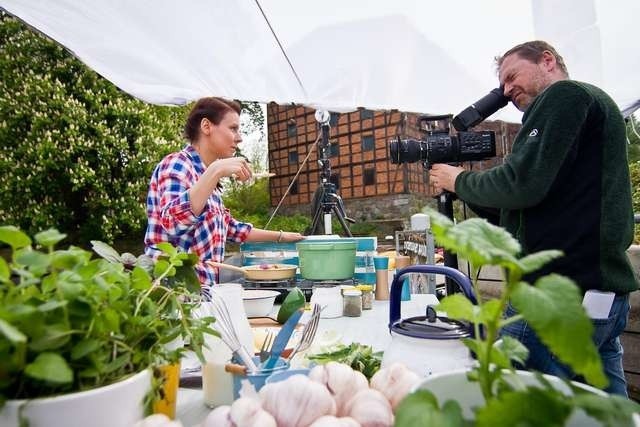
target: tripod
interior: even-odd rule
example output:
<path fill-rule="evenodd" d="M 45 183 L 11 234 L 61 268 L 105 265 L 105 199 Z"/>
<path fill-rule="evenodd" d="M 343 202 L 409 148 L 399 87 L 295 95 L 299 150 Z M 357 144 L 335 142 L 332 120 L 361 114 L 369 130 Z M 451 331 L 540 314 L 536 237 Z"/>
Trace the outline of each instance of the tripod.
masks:
<path fill-rule="evenodd" d="M 310 234 L 328 234 L 332 234 L 332 226 L 331 215 L 335 214 L 345 233 L 349 237 L 353 237 L 347 222 L 354 223 L 356 221 L 346 216 L 343 202 L 341 197 L 337 193 L 336 185 L 329 181 L 331 177 L 329 131 L 330 127 L 329 122 L 330 116 L 327 111 L 318 110 L 315 116 L 321 127 L 322 136 L 319 148 L 319 163 L 321 168 L 320 177 L 320 185 L 314 194 L 314 198 L 312 204 L 312 214 L 313 220 L 310 229 Z M 321 218 L 324 220 L 321 225 Z"/>
<path fill-rule="evenodd" d="M 444 191 L 437 196 L 436 195 L 438 211 L 452 220 L 454 219 L 453 206 L 453 201 L 455 197 L 455 194 L 448 191 Z M 444 262 L 445 266 L 455 268 L 457 271 L 458 267 L 458 260 L 457 255 L 445 249 L 444 254 Z M 446 276 L 445 283 L 447 295 L 451 295 L 454 293 L 459 291 L 459 288 L 451 278 L 447 277 Z"/>

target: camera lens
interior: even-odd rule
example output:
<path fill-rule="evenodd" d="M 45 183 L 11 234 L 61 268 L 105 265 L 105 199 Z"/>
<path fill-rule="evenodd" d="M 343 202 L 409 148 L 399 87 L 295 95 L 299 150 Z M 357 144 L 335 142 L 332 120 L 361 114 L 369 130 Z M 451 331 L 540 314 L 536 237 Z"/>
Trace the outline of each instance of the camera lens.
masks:
<path fill-rule="evenodd" d="M 421 141 L 410 139 L 395 139 L 397 140 L 392 140 L 389 147 L 391 163 L 396 164 L 417 162 L 427 157 L 423 157 L 423 149 Z"/>

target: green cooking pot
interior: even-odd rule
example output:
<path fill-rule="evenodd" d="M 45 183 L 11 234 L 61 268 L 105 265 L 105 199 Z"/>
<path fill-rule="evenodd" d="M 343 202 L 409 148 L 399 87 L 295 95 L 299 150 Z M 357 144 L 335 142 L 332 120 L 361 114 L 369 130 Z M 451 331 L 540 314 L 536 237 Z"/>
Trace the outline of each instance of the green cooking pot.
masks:
<path fill-rule="evenodd" d="M 356 242 L 352 241 L 338 242 L 315 241 L 297 242 L 296 247 L 298 252 L 300 272 L 302 278 L 312 280 L 340 280 L 353 278 L 355 270 L 356 248 Z"/>

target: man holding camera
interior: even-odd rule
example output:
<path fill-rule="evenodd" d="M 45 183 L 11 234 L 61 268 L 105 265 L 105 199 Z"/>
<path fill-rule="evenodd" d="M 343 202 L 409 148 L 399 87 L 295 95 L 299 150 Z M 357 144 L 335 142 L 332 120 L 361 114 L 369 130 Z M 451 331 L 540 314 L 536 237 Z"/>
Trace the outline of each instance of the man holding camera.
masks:
<path fill-rule="evenodd" d="M 622 364 L 622 349 L 619 338 L 626 325 L 629 309 L 629 293 L 638 287 L 625 252 L 632 242 L 634 225 L 626 147 L 625 125 L 621 113 L 611 98 L 597 87 L 570 79 L 562 57 L 545 41 L 533 41 L 515 46 L 497 59 L 499 79 L 505 94 L 516 107 L 523 112 L 522 127 L 504 164 L 485 171 L 469 171 L 444 164 L 433 164 L 430 178 L 437 191 L 447 190 L 456 193 L 461 200 L 480 207 L 479 211 L 496 210 L 495 219 L 519 240 L 526 254 L 548 249 L 561 249 L 565 255 L 525 279 L 533 284 L 537 277 L 553 272 L 572 278 L 585 293 L 598 296 L 608 295 L 611 302 L 608 314 L 594 320 L 594 338 L 610 383 L 606 391 L 623 395 L 628 394 Z M 530 354 L 525 367 L 571 379 L 575 375 L 558 362 L 523 321 L 510 324 L 502 333 L 516 337 L 528 347 Z M 510 306 L 505 315 L 512 316 L 516 313 Z"/>

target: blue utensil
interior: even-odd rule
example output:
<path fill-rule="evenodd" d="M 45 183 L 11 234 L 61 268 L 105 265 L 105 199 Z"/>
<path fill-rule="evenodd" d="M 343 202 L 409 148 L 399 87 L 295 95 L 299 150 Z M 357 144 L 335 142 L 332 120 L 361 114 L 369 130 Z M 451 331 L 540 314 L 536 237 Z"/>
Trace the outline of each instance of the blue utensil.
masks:
<path fill-rule="evenodd" d="M 271 354 L 269 358 L 261 367 L 262 370 L 268 369 L 272 369 L 275 365 L 289 340 L 297 324 L 303 313 L 303 310 L 298 310 L 292 314 L 282 327 L 275 339 L 271 349 Z"/>

